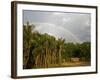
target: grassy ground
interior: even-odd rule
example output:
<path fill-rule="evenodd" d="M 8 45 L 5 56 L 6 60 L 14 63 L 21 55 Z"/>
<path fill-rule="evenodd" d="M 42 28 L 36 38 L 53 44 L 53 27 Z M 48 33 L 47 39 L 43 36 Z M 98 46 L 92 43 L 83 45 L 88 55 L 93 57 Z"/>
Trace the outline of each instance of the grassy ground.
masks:
<path fill-rule="evenodd" d="M 66 67 L 71 67 L 84 66 L 90 66 L 91 65 L 90 62 L 85 62 L 79 61 L 77 62 L 63 62 L 59 67 L 59 64 L 55 64 L 49 65 L 51 66 L 47 68 L 53 68 Z"/>
<path fill-rule="evenodd" d="M 63 62 L 59 67 L 59 64 L 55 64 L 49 65 L 48 69 L 49 68 L 54 68 L 67 67 L 72 67 L 85 66 L 90 66 L 91 65 L 90 62 L 85 62 L 80 61 L 76 62 Z M 38 69 L 40 68 L 38 67 L 39 68 L 33 67 L 34 70 L 35 68 Z M 41 68 L 43 68 L 42 66 Z"/>
<path fill-rule="evenodd" d="M 66 62 L 62 63 L 62 66 L 66 67 L 70 67 L 79 66 L 90 66 L 90 62 L 83 62 L 80 61 L 76 62 Z"/>

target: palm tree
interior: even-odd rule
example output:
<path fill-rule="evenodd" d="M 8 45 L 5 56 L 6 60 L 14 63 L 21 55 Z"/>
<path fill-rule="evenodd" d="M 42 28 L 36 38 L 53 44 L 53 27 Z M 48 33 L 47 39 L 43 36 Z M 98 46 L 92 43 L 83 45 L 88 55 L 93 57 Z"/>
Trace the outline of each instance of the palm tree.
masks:
<path fill-rule="evenodd" d="M 61 67 L 62 61 L 62 53 L 64 49 L 63 48 L 65 40 L 59 39 L 58 40 L 58 54 L 59 64 Z"/>
<path fill-rule="evenodd" d="M 27 64 L 27 63 L 29 59 L 30 48 L 31 46 L 30 47 L 31 43 L 30 42 L 32 33 L 30 32 L 32 32 L 31 25 L 30 27 L 29 22 L 27 22 L 27 25 L 23 25 L 23 60 L 24 68 L 26 68 Z"/>
<path fill-rule="evenodd" d="M 22 68 L 27 68 L 27 67 L 29 63 L 27 62 L 30 62 L 30 55 L 32 55 L 31 51 L 33 50 L 31 50 L 32 46 L 31 48 L 32 44 L 31 46 L 32 42 L 32 29 L 36 28 L 35 27 L 34 25 L 31 26 L 28 21 L 27 24 L 28 25 L 23 25 L 23 62 L 24 66 L 23 64 L 24 67 Z"/>

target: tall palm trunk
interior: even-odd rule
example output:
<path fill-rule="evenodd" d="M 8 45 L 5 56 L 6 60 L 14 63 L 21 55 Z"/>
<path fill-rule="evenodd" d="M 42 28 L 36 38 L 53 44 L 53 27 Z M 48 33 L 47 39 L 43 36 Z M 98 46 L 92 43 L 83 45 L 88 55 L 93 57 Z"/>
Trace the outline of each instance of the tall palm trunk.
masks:
<path fill-rule="evenodd" d="M 61 67 L 62 59 L 61 52 L 62 48 L 61 44 L 60 46 L 59 51 L 59 64 Z"/>
<path fill-rule="evenodd" d="M 35 61 L 35 66 L 36 68 L 39 67 L 39 56 L 41 55 L 37 55 Z"/>
<path fill-rule="evenodd" d="M 45 50 L 45 60 L 44 58 L 45 62 L 45 65 L 44 65 L 46 69 L 47 65 L 47 47 Z"/>

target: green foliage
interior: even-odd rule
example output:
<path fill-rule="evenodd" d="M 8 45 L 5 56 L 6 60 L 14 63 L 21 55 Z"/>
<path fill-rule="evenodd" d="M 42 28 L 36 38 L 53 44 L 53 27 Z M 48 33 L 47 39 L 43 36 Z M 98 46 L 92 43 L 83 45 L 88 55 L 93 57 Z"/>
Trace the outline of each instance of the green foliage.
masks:
<path fill-rule="evenodd" d="M 80 49 L 81 50 L 80 54 L 81 52 L 80 57 L 84 58 L 83 59 L 83 60 L 87 61 L 91 61 L 90 60 L 91 53 L 90 55 L 91 51 L 91 50 L 90 46 L 91 48 L 90 42 L 85 42 L 81 44 Z"/>
<path fill-rule="evenodd" d="M 23 25 L 23 68 L 25 69 L 38 68 L 42 68 L 53 67 L 53 65 L 57 65 L 61 66 L 63 61 L 63 59 L 71 61 L 70 60 L 71 58 L 76 57 L 80 58 L 81 61 L 90 61 L 90 51 L 91 51 L 90 49 L 91 45 L 90 47 L 90 42 L 86 42 L 79 44 L 81 43 L 66 43 L 64 39 L 60 38 L 61 39 L 57 39 L 53 36 L 46 34 L 48 33 L 42 34 L 41 34 L 38 32 L 34 31 L 35 26 L 33 25 L 29 25 L 28 21 L 27 24 L 28 25 Z"/>

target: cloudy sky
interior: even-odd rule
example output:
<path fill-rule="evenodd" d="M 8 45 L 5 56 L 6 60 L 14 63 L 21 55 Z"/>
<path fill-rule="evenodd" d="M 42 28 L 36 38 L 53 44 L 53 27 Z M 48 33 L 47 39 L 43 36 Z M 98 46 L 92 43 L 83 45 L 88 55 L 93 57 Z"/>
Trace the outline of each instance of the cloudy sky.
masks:
<path fill-rule="evenodd" d="M 36 26 L 35 30 L 43 34 L 43 33 L 47 33 L 56 37 L 57 38 L 63 38 L 67 41 L 65 42 L 81 42 L 90 41 L 91 37 L 90 35 L 91 33 L 91 26 L 90 28 L 91 24 L 90 26 L 91 20 L 91 15 L 86 13 L 71 13 L 67 12 L 69 13 L 65 12 L 67 13 L 61 12 L 52 12 L 42 11 L 38 11 L 24 10 L 23 13 L 23 24 L 26 24 L 28 20 L 30 24 L 34 24 Z"/>

